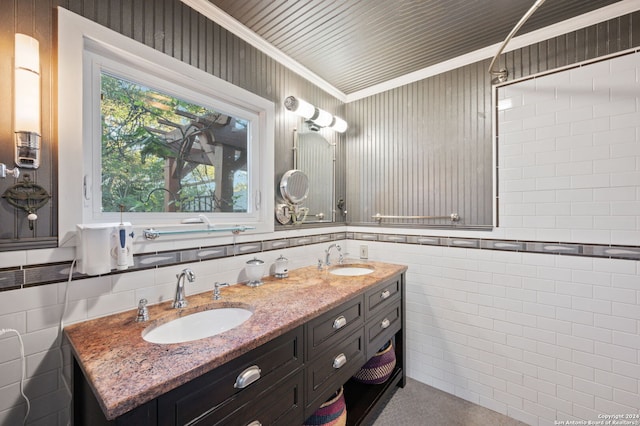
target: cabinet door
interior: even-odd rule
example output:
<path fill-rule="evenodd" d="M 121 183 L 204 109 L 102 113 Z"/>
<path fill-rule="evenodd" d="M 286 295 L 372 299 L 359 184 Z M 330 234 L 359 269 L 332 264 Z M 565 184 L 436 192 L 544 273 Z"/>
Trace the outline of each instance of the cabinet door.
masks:
<path fill-rule="evenodd" d="M 178 388 L 158 398 L 158 424 L 163 425 L 184 425 L 206 416 L 211 412 L 219 410 L 219 415 L 223 416 L 234 411 L 245 402 L 252 399 L 281 379 L 302 366 L 302 326 L 279 337 Z"/>
<path fill-rule="evenodd" d="M 401 276 L 397 276 L 392 279 L 381 284 L 366 292 L 365 297 L 365 320 L 368 320 L 375 316 L 396 300 L 400 299 L 402 294 L 402 281 Z"/>
<path fill-rule="evenodd" d="M 392 305 L 388 307 L 376 317 L 368 321 L 365 326 L 366 348 L 366 355 L 365 359 L 369 359 L 388 341 L 401 329 L 402 323 L 401 300 L 397 299 Z"/>
<path fill-rule="evenodd" d="M 328 350 L 318 356 L 305 367 L 306 372 L 305 395 L 306 407 L 305 411 L 306 417 L 310 415 L 333 393 L 354 374 L 365 363 L 364 354 L 364 337 L 362 326 L 358 331 L 347 337 Z"/>
<path fill-rule="evenodd" d="M 333 346 L 343 338 L 362 326 L 363 322 L 363 296 L 359 296 L 309 321 L 306 325 L 306 343 L 305 354 L 307 360 L 312 360 L 320 353 Z"/>
<path fill-rule="evenodd" d="M 259 394 L 254 398 L 247 398 L 243 395 L 226 409 L 213 410 L 188 425 L 196 426 L 220 426 L 224 425 L 253 426 L 279 425 L 288 426 L 302 424 L 304 420 L 302 396 L 303 392 L 303 371 L 299 369 L 296 373 L 292 374 Z"/>

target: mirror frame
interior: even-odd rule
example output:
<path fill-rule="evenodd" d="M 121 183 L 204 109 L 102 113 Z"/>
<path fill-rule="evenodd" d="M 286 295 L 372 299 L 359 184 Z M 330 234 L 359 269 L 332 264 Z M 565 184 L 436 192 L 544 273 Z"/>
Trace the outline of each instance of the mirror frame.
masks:
<path fill-rule="evenodd" d="M 210 215 L 211 222 L 220 225 L 242 225 L 256 228 L 245 232 L 249 234 L 273 232 L 274 224 L 272 216 L 274 200 L 273 178 L 274 174 L 274 136 L 275 106 L 272 102 L 246 90 L 62 8 L 58 6 L 58 82 L 59 198 L 65 202 L 59 203 L 59 246 L 73 246 L 77 223 L 120 222 L 120 213 L 103 214 L 96 218 L 92 213 L 89 199 L 91 191 L 92 159 L 83 142 L 91 139 L 96 112 L 85 96 L 86 85 L 92 83 L 85 73 L 85 53 L 90 50 L 120 61 L 124 64 L 188 88 L 193 91 L 201 91 L 213 99 L 235 107 L 255 117 L 249 157 L 250 183 L 251 191 L 248 202 L 249 213 L 219 213 Z M 194 217 L 194 213 L 140 213 L 138 217 L 124 216 L 124 220 L 138 227 L 165 226 L 180 227 L 181 220 Z M 203 234 L 203 238 L 210 238 L 216 234 Z M 83 117 L 79 124 L 78 117 Z"/>

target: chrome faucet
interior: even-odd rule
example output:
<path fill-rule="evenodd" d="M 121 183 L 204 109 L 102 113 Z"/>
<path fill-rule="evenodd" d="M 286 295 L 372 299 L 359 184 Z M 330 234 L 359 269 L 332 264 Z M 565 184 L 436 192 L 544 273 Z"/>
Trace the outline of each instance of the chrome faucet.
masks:
<path fill-rule="evenodd" d="M 331 250 L 332 248 L 336 248 L 339 254 L 339 259 L 338 263 L 342 265 L 343 259 L 343 257 L 341 253 L 341 247 L 335 243 L 331 245 L 325 250 L 325 263 L 326 267 L 331 265 L 330 258 Z"/>
<path fill-rule="evenodd" d="M 176 275 L 177 279 L 177 283 L 176 292 L 173 304 L 173 308 L 182 308 L 186 307 L 188 303 L 185 298 L 185 291 L 184 287 L 185 277 L 190 282 L 194 282 L 195 278 L 195 274 L 192 270 L 187 268 L 181 271 L 180 274 Z"/>

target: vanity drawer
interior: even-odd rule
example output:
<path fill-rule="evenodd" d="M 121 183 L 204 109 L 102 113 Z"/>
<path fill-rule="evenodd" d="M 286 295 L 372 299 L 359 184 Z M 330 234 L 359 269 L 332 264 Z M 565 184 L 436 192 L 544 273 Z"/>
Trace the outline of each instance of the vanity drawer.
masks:
<path fill-rule="evenodd" d="M 273 425 L 289 426 L 302 424 L 304 420 L 303 414 L 302 399 L 304 376 L 303 371 L 300 370 L 253 398 L 248 398 L 242 395 L 231 404 L 227 404 L 216 410 L 212 410 L 204 416 L 189 424 L 195 426 L 234 425 L 242 426 Z"/>
<path fill-rule="evenodd" d="M 319 355 L 315 360 L 305 367 L 306 381 L 305 385 L 306 391 L 306 400 L 305 418 L 312 414 L 324 401 L 361 368 L 365 362 L 364 351 L 364 331 L 362 326 L 358 331 L 339 342 L 333 347 Z"/>
<path fill-rule="evenodd" d="M 378 316 L 368 321 L 365 326 L 366 346 L 366 360 L 370 359 L 376 352 L 400 330 L 402 325 L 401 300 L 397 299 L 394 303 Z"/>
<path fill-rule="evenodd" d="M 401 279 L 397 277 L 385 282 L 366 292 L 365 295 L 365 319 L 368 320 L 382 311 L 394 301 L 401 297 L 402 289 Z"/>
<path fill-rule="evenodd" d="M 167 425 L 183 425 L 206 416 L 211 412 L 223 409 L 225 405 L 232 403 L 236 408 L 239 399 L 250 401 L 263 391 L 302 366 L 302 327 L 298 327 L 252 351 L 233 360 L 223 366 L 203 375 L 180 387 L 158 398 L 158 424 Z"/>
<path fill-rule="evenodd" d="M 317 318 L 310 320 L 306 325 L 306 360 L 312 360 L 319 353 L 333 346 L 340 340 L 362 326 L 363 322 L 363 298 L 360 296 L 340 306 L 331 310 Z"/>

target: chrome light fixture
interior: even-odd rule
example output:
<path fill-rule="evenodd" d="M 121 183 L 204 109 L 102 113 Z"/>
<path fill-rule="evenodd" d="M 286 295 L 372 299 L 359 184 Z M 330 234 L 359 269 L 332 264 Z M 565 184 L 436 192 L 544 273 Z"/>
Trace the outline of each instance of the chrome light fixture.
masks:
<path fill-rule="evenodd" d="M 15 42 L 14 109 L 15 155 L 15 162 L 18 167 L 37 169 L 40 164 L 40 147 L 41 125 L 40 114 L 41 103 L 39 44 L 37 40 L 24 34 L 15 33 Z"/>
<path fill-rule="evenodd" d="M 348 126 L 345 120 L 333 115 L 328 112 L 316 107 L 309 103 L 299 98 L 292 96 L 285 98 L 284 105 L 286 109 L 306 119 L 311 125 L 312 129 L 317 130 L 321 127 L 328 127 L 338 132 L 343 133 L 347 130 Z"/>

